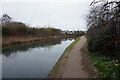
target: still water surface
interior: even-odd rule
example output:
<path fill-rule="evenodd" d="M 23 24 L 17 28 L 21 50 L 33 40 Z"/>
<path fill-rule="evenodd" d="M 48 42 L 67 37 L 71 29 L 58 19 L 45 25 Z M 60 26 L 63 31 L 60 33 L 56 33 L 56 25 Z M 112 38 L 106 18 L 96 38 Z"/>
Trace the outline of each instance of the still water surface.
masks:
<path fill-rule="evenodd" d="M 35 42 L 27 43 L 23 45 L 23 44 L 18 46 L 18 45 L 5 48 L 3 48 L 3 50 L 2 54 L 0 54 L 2 57 L 2 71 L 3 69 L 2 74 L 3 78 L 45 78 L 53 67 L 64 51 L 69 44 L 75 40 L 72 38 L 67 38 L 65 39 L 53 39 L 43 40 Z"/>

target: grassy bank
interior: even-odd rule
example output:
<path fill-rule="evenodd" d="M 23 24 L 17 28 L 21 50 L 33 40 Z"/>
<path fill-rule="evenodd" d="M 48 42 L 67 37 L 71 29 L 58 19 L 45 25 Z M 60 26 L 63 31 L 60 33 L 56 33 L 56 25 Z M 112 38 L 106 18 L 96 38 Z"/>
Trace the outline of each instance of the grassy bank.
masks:
<path fill-rule="evenodd" d="M 74 35 L 57 35 L 55 36 L 50 36 L 44 37 L 30 36 L 24 36 L 18 37 L 20 36 L 16 37 L 18 36 L 3 36 L 2 39 L 2 45 L 3 47 L 13 45 L 20 44 L 24 43 L 29 42 L 37 41 L 46 39 L 59 38 L 74 37 L 76 36 Z"/>
<path fill-rule="evenodd" d="M 98 78 L 119 78 L 120 76 L 120 59 L 113 58 L 108 56 L 103 56 L 96 53 L 97 54 L 90 52 L 88 53 L 90 54 L 88 54 L 92 61 L 94 65 L 98 70 L 99 71 L 99 75 Z"/>
<path fill-rule="evenodd" d="M 2 24 L 1 28 L 2 34 L 2 45 L 3 47 L 6 46 L 17 44 L 22 44 L 20 43 L 28 42 L 37 41 L 43 39 L 55 38 L 59 36 L 60 37 L 64 37 L 69 36 L 64 34 L 63 34 L 61 29 L 53 28 L 49 26 L 43 27 L 32 27 L 29 25 L 25 23 L 12 20 L 12 19 L 8 14 L 4 14 L 0 19 Z M 9 19 L 8 20 L 8 21 L 5 20 Z"/>
<path fill-rule="evenodd" d="M 60 78 L 61 76 L 62 75 L 58 75 L 61 74 L 61 69 L 65 68 L 64 67 L 63 65 L 65 65 L 67 61 L 68 56 L 70 51 L 74 46 L 80 39 L 80 37 L 79 37 L 69 45 L 65 50 L 62 55 L 59 59 L 55 65 L 49 73 L 47 77 L 48 78 Z"/>

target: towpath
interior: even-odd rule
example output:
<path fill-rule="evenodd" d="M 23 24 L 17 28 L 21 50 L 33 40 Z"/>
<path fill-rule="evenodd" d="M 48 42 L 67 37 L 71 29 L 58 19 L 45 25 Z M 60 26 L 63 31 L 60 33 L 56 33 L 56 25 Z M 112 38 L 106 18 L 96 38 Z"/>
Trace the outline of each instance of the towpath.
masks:
<path fill-rule="evenodd" d="M 97 71 L 93 65 L 87 54 L 85 47 L 86 41 L 86 39 L 83 35 L 81 38 L 74 46 L 70 51 L 65 51 L 67 52 L 63 53 L 63 55 L 53 69 L 50 73 L 48 77 L 51 78 L 94 78 L 96 77 L 98 72 Z"/>

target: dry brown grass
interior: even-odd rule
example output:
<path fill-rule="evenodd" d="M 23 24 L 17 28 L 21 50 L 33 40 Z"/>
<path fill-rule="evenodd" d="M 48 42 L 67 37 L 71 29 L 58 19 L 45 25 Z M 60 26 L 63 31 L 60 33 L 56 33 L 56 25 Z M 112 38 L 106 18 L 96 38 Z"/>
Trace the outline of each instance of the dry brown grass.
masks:
<path fill-rule="evenodd" d="M 2 42 L 2 45 L 3 47 L 11 45 L 19 44 L 27 42 L 31 42 L 36 41 L 43 39 L 49 39 L 53 38 L 66 37 L 73 37 L 73 34 L 72 36 L 70 35 L 59 35 L 57 36 L 51 36 L 45 37 L 31 36 L 2 36 L 2 40 L 1 38 Z"/>
<path fill-rule="evenodd" d="M 23 37 L 19 37 L 7 36 L 8 37 L 4 36 L 2 38 L 2 45 L 4 46 L 8 46 L 9 45 L 22 43 L 30 41 L 34 41 L 34 40 L 38 39 L 38 38 L 30 36 Z"/>

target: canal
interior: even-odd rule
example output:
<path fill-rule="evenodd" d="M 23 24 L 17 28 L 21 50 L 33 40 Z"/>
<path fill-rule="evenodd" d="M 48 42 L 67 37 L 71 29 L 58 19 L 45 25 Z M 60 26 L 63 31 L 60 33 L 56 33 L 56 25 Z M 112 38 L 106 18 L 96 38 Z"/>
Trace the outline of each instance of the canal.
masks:
<path fill-rule="evenodd" d="M 34 42 L 28 43 L 17 45 L 7 47 L 2 49 L 2 54 L 0 54 L 1 57 L 2 55 L 2 77 L 5 78 L 45 78 L 53 67 L 64 51 L 68 45 L 69 45 L 76 39 L 74 38 L 61 38 L 63 39 L 59 38 L 61 39 L 54 39 L 42 40 Z"/>

